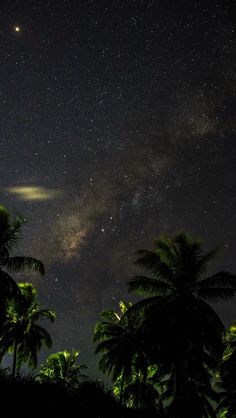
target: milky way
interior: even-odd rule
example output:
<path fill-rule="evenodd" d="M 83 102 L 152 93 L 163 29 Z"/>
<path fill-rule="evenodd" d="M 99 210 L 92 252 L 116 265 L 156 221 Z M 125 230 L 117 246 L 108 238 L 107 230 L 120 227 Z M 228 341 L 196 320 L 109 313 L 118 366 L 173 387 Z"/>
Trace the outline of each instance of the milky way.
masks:
<path fill-rule="evenodd" d="M 79 348 L 83 359 L 90 367 L 91 374 L 96 375 L 96 360 L 93 355 L 92 330 L 102 309 L 116 307 L 119 299 L 129 300 L 126 283 L 137 271 L 134 265 L 137 248 L 151 247 L 156 236 L 161 233 L 174 233 L 181 229 L 202 237 L 208 248 L 222 245 L 222 254 L 215 267 L 235 272 L 235 189 L 236 184 L 235 162 L 235 33 L 230 2 L 217 1 L 212 5 L 206 1 L 181 1 L 175 2 L 146 0 L 78 1 L 4 1 L 0 8 L 0 99 L 1 201 L 13 215 L 19 214 L 26 220 L 19 252 L 41 258 L 47 270 L 46 278 L 30 277 L 38 290 L 41 303 L 58 311 L 57 322 L 50 327 L 54 342 L 53 350 Z M 226 324 L 236 318 L 236 307 L 235 302 L 217 308 Z"/>

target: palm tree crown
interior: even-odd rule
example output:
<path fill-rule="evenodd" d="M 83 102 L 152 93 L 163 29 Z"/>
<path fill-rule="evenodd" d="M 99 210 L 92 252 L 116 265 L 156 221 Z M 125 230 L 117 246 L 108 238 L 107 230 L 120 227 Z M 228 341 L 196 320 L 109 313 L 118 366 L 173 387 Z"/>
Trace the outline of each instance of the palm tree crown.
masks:
<path fill-rule="evenodd" d="M 9 275 L 9 272 L 36 271 L 43 275 L 44 273 L 44 267 L 42 262 L 32 257 L 18 256 L 12 256 L 12 253 L 16 244 L 20 238 L 23 220 L 18 217 L 11 219 L 9 214 L 5 207 L 0 205 L 0 329 L 4 321 L 5 302 L 13 293 L 17 293 L 18 291 L 15 280 Z"/>
<path fill-rule="evenodd" d="M 45 364 L 41 368 L 39 374 L 39 381 L 47 381 L 60 384 L 65 387 L 71 388 L 76 387 L 81 381 L 87 377 L 81 372 L 87 367 L 84 365 L 79 365 L 78 362 L 79 351 L 74 351 L 70 352 L 65 350 L 49 355 L 47 359 Z"/>
<path fill-rule="evenodd" d="M 8 301 L 6 309 L 6 320 L 3 329 L 3 334 L 0 343 L 4 352 L 13 352 L 13 362 L 12 375 L 14 376 L 17 368 L 18 372 L 23 363 L 27 363 L 30 367 L 35 368 L 37 367 L 37 356 L 43 344 L 50 349 L 52 342 L 51 337 L 46 329 L 38 324 L 39 320 L 48 319 L 53 322 L 56 316 L 54 311 L 50 309 L 40 309 L 39 305 L 36 301 L 36 290 L 31 283 L 17 283 L 21 294 L 19 294 Z"/>
<path fill-rule="evenodd" d="M 210 277 L 201 279 L 204 273 L 205 273 L 209 263 L 217 253 L 219 249 L 215 249 L 205 254 L 204 255 L 201 241 L 193 239 L 185 233 L 179 233 L 173 238 L 162 236 L 155 241 L 155 251 L 143 250 L 139 251 L 140 256 L 136 262 L 150 273 L 151 277 L 138 276 L 129 282 L 129 291 L 135 291 L 140 294 L 162 296 L 174 295 L 177 296 L 193 295 L 209 302 L 216 302 L 229 299 L 233 297 L 236 289 L 236 277 L 228 272 L 222 271 Z"/>
<path fill-rule="evenodd" d="M 120 399 L 122 404 L 123 392 L 125 381 L 129 380 L 131 374 L 135 371 L 146 375 L 148 367 L 147 360 L 142 349 L 142 342 L 139 337 L 138 333 L 139 329 L 137 326 L 138 322 L 136 317 L 125 316 L 126 312 L 131 308 L 132 304 L 121 301 L 119 304 L 120 312 L 118 313 L 112 310 L 102 312 L 100 316 L 102 320 L 96 325 L 94 332 L 94 342 L 98 343 L 95 353 L 103 354 L 99 362 L 99 366 L 103 373 L 107 373 L 112 376 L 112 380 L 115 381 L 121 376 L 120 393 Z"/>
<path fill-rule="evenodd" d="M 141 300 L 134 304 L 132 308 L 128 310 L 127 315 L 138 313 L 144 318 L 140 325 L 142 337 L 146 344 L 146 354 L 149 359 L 160 366 L 160 377 L 169 376 L 167 385 L 168 391 L 174 398 L 172 405 L 178 418 L 177 405 L 182 405 L 181 400 L 184 396 L 189 398 L 189 405 L 194 405 L 193 395 L 198 393 L 199 408 L 209 410 L 211 407 L 205 396 L 212 398 L 216 395 L 211 390 L 210 377 L 210 371 L 217 367 L 217 362 L 222 356 L 223 348 L 222 339 L 225 329 L 224 325 L 208 302 L 214 302 L 223 301 L 233 297 L 236 290 L 236 277 L 228 272 L 222 271 L 209 277 L 204 277 L 209 263 L 216 255 L 217 249 L 204 254 L 201 241 L 193 239 L 184 233 L 179 233 L 174 238 L 162 236 L 155 241 L 155 251 L 140 250 L 137 263 L 149 272 L 149 276 L 138 276 L 129 282 L 129 290 L 145 297 Z M 193 387 L 192 393 L 188 390 Z M 184 411 L 180 412 L 181 417 Z"/>
<path fill-rule="evenodd" d="M 211 307 L 207 302 L 214 302 L 223 301 L 233 297 L 236 290 L 236 277 L 228 272 L 222 271 L 209 277 L 202 278 L 207 268 L 208 264 L 216 254 L 217 249 L 204 254 L 202 250 L 202 245 L 200 241 L 194 240 L 184 233 L 180 233 L 173 238 L 163 236 L 155 241 L 156 246 L 155 251 L 141 250 L 137 263 L 149 272 L 150 276 L 138 276 L 129 282 L 129 290 L 145 296 L 143 300 L 133 305 L 133 310 L 145 312 L 148 319 L 155 320 L 165 337 L 174 336 L 178 339 L 178 332 L 197 344 L 197 341 L 203 341 L 207 344 L 208 350 L 212 352 L 217 348 L 217 343 L 222 348 L 221 342 L 224 325 Z M 168 334 L 165 327 L 168 323 Z M 215 332 L 210 332 L 213 327 Z"/>

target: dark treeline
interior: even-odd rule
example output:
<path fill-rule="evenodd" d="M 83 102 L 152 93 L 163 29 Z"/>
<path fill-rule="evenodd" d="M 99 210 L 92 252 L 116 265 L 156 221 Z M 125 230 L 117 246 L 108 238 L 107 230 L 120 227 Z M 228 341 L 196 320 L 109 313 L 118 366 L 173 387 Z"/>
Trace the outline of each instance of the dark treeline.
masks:
<path fill-rule="evenodd" d="M 51 334 L 39 323 L 43 318 L 53 322 L 57 317 L 54 309 L 42 308 L 38 302 L 36 289 L 30 282 L 16 281 L 11 276 L 12 272 L 24 273 L 32 271 L 44 274 L 44 266 L 38 259 L 14 255 L 14 247 L 20 237 L 23 221 L 18 218 L 12 219 L 6 209 L 0 206 L 0 359 L 9 354 L 12 362 L 10 367 L 0 368 L 0 414 L 3 410 L 5 416 L 43 416 L 54 417 L 69 416 L 156 418 L 236 418 L 236 323 L 227 330 L 212 306 L 213 302 L 223 302 L 233 297 L 236 291 L 236 276 L 226 271 L 221 271 L 211 276 L 207 276 L 207 268 L 212 259 L 217 255 L 218 249 L 205 253 L 201 242 L 182 232 L 173 237 L 163 236 L 156 239 L 154 251 L 140 250 L 136 261 L 144 275 L 137 276 L 128 283 L 128 291 L 137 294 L 140 298 L 134 303 L 121 301 L 117 311 L 111 310 L 103 311 L 94 329 L 93 336 L 99 366 L 102 372 L 111 376 L 113 384 L 112 390 L 107 388 L 100 382 L 94 382 L 86 375 L 86 366 L 79 364 L 79 351 L 60 351 L 49 355 L 44 364 L 38 365 L 37 358 L 42 346 L 52 348 Z M 33 371 L 27 375 L 22 372 L 24 365 Z"/>

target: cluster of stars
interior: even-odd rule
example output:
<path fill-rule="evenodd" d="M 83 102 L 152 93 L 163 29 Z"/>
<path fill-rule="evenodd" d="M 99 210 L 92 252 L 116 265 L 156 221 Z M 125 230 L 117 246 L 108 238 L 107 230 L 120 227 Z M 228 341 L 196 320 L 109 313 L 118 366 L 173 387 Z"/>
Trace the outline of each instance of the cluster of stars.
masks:
<path fill-rule="evenodd" d="M 44 298 L 54 304 L 60 303 L 62 329 L 57 339 L 64 339 L 68 322 L 73 332 L 67 337 L 73 346 L 76 328 L 90 329 L 96 316 L 106 303 L 115 303 L 124 290 L 127 278 L 133 271 L 131 267 L 136 249 L 148 245 L 161 232 L 172 233 L 181 228 L 205 238 L 210 247 L 225 242 L 229 264 L 233 259 L 232 227 L 227 220 L 235 221 L 235 205 L 232 198 L 235 188 L 235 148 L 232 104 L 234 69 L 232 64 L 234 35 L 229 2 L 215 2 L 213 7 L 195 0 L 192 7 L 186 7 L 186 1 L 170 2 L 149 0 L 129 0 L 122 2 L 112 0 L 104 6 L 103 2 L 62 2 L 58 9 L 50 2 L 1 2 L 0 9 L 1 86 L 0 91 L 1 123 L 0 138 L 2 202 L 14 211 L 19 211 L 26 216 L 29 227 L 25 248 L 43 260 L 53 280 L 51 285 L 43 285 Z M 71 316 L 67 316 L 69 299 Z M 60 289 L 60 299 L 56 293 Z"/>

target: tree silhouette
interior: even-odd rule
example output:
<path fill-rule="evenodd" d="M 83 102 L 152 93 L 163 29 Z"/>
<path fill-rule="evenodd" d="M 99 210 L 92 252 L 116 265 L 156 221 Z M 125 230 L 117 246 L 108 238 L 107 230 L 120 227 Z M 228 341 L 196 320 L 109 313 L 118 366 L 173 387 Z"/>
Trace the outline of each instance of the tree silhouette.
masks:
<path fill-rule="evenodd" d="M 102 356 L 99 362 L 99 366 L 103 373 L 107 373 L 112 376 L 112 380 L 115 382 L 120 377 L 120 402 L 123 403 L 123 392 L 125 384 L 129 381 L 130 377 L 134 371 L 141 374 L 144 380 L 146 379 L 148 363 L 142 349 L 142 342 L 139 338 L 139 321 L 138 317 L 126 316 L 124 320 L 124 315 L 131 305 L 121 301 L 119 304 L 120 310 L 120 314 L 112 310 L 102 312 L 100 316 L 101 316 L 102 321 L 97 324 L 94 331 L 94 342 L 98 342 L 95 353 L 100 353 Z"/>
<path fill-rule="evenodd" d="M 40 305 L 36 301 L 36 290 L 32 284 L 28 283 L 17 283 L 20 292 L 9 300 L 6 306 L 6 320 L 3 329 L 3 334 L 0 340 L 0 344 L 2 348 L 3 352 L 13 352 L 12 376 L 15 377 L 16 371 L 19 371 L 22 364 L 27 363 L 32 368 L 37 368 L 37 356 L 43 344 L 50 349 L 52 342 L 51 337 L 47 330 L 38 324 L 39 320 L 48 319 L 53 322 L 56 316 L 54 311 L 50 309 L 40 309 Z"/>
<path fill-rule="evenodd" d="M 158 389 L 161 389 L 154 383 L 156 383 L 153 377 L 157 372 L 158 367 L 149 366 L 144 375 L 140 370 L 136 370 L 135 365 L 133 366 L 132 371 L 126 379 L 123 385 L 123 400 L 125 405 L 134 409 L 153 410 L 153 411 L 160 408 L 160 394 Z M 113 391 L 116 396 L 120 396 L 122 380 L 122 374 L 116 380 L 114 386 Z"/>
<path fill-rule="evenodd" d="M 13 293 L 17 293 L 18 291 L 15 280 L 9 275 L 9 272 L 34 271 L 38 271 L 42 276 L 44 273 L 44 268 L 43 263 L 36 259 L 31 257 L 17 256 L 12 256 L 12 253 L 16 244 L 20 238 L 23 220 L 18 217 L 11 219 L 9 214 L 5 207 L 0 205 L 0 336 L 2 329 L 3 323 L 5 319 L 5 302 Z"/>
<path fill-rule="evenodd" d="M 67 388 L 73 388 L 77 387 L 79 383 L 83 380 L 87 378 L 87 376 L 83 374 L 83 370 L 87 368 L 85 365 L 79 365 L 78 362 L 79 351 L 71 351 L 73 352 L 65 351 L 61 351 L 56 353 L 50 354 L 47 359 L 45 364 L 41 366 L 38 376 L 38 380 L 44 382 L 50 382 L 55 383 Z"/>
<path fill-rule="evenodd" d="M 224 301 L 234 296 L 236 288 L 236 277 L 230 273 L 222 271 L 210 277 L 202 278 L 209 263 L 216 255 L 217 249 L 204 254 L 201 242 L 193 239 L 184 233 L 179 233 L 173 238 L 162 236 L 155 241 L 155 251 L 140 250 L 137 263 L 149 272 L 150 276 L 138 276 L 129 282 L 129 290 L 146 297 L 132 306 L 126 314 L 142 313 L 144 319 L 142 325 L 142 338 L 146 343 L 146 353 L 151 362 L 159 365 L 163 370 L 163 374 L 169 375 L 169 396 L 171 391 L 174 408 L 173 417 L 179 417 L 177 410 L 177 405 L 181 405 L 185 394 L 193 406 L 194 395 L 200 386 L 204 384 L 204 393 L 208 392 L 209 397 L 215 397 L 211 390 L 209 370 L 213 370 L 222 354 L 222 337 L 224 333 L 224 325 L 213 309 L 207 302 Z M 203 399 L 198 391 L 198 402 Z M 190 390 L 191 385 L 196 389 Z"/>

